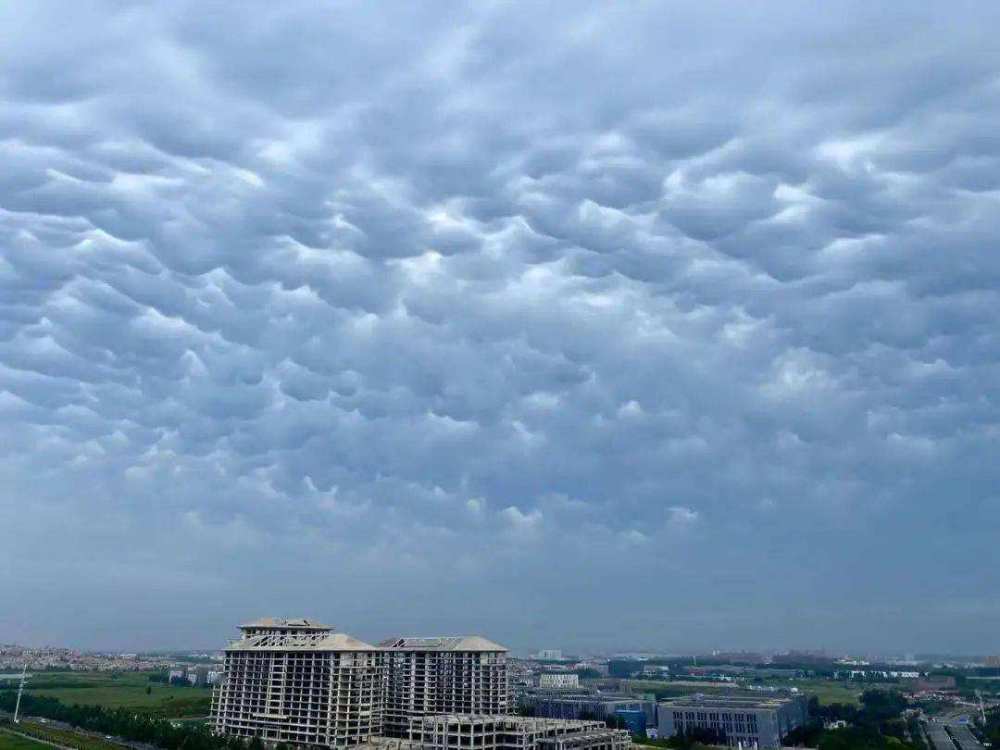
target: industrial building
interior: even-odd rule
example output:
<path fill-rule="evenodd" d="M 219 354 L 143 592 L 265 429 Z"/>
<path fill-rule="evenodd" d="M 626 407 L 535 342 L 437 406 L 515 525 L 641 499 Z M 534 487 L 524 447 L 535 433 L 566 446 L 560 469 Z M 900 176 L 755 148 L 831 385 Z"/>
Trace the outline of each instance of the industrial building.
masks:
<path fill-rule="evenodd" d="M 269 744 L 324 745 L 330 747 L 345 747 L 359 744 L 381 733 L 385 675 L 380 651 L 375 647 L 313 621 L 264 619 L 241 626 L 242 637 L 225 648 L 224 675 L 213 694 L 212 716 L 215 733 L 244 737 L 258 737 Z"/>
<path fill-rule="evenodd" d="M 505 715 L 512 713 L 513 703 L 507 665 L 507 651 L 504 647 L 478 636 L 417 638 L 413 637 L 393 639 L 378 644 L 384 655 L 387 673 L 384 732 L 389 737 L 408 737 L 412 718 L 443 714 L 474 715 L 480 714 Z"/>
<path fill-rule="evenodd" d="M 780 748 L 783 737 L 807 720 L 807 705 L 804 698 L 755 698 L 711 697 L 696 695 L 658 703 L 658 736 L 662 739 L 697 728 L 718 732 L 730 747 L 757 748 Z"/>
<path fill-rule="evenodd" d="M 570 692 L 563 690 L 540 689 L 534 690 L 528 689 L 521 692 L 518 698 L 520 705 L 534 716 L 565 719 L 604 719 L 611 718 L 623 712 L 642 712 L 646 717 L 646 725 L 653 726 L 656 722 L 656 703 L 651 696 L 647 699 L 629 695 L 619 695 L 584 691 Z"/>

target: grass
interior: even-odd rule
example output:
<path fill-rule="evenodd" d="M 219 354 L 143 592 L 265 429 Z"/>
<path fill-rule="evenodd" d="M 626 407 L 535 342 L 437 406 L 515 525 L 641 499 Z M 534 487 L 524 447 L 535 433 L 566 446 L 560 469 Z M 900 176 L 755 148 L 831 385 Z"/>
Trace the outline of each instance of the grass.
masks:
<path fill-rule="evenodd" d="M 149 673 L 125 673 L 118 675 L 107 673 L 74 673 L 45 673 L 37 675 L 29 684 L 28 692 L 33 695 L 53 697 L 68 705 L 97 705 L 109 708 L 123 707 L 154 716 L 165 718 L 198 717 L 207 715 L 210 708 L 211 688 L 179 687 L 149 682 Z"/>
<path fill-rule="evenodd" d="M 125 707 L 152 715 L 166 717 L 205 716 L 209 711 L 211 694 L 210 690 L 204 689 L 154 686 L 147 696 L 144 687 L 106 687 L 55 689 L 30 691 L 33 695 L 53 697 L 68 705 L 97 705 L 109 708 Z"/>
<path fill-rule="evenodd" d="M 50 746 L 12 734 L 0 730 L 0 750 L 51 750 Z"/>
<path fill-rule="evenodd" d="M 854 684 L 817 680 L 807 684 L 798 686 L 801 692 L 811 696 L 815 695 L 821 704 L 825 705 L 840 703 L 860 706 L 860 696 L 865 687 Z"/>
<path fill-rule="evenodd" d="M 57 728 L 33 722 L 21 722 L 18 726 L 18 731 L 57 744 L 82 750 L 122 750 L 120 745 L 107 742 L 95 737 L 72 730 Z M 31 743 L 31 747 L 25 747 L 20 750 L 39 750 L 43 747 L 51 749 L 40 743 Z"/>

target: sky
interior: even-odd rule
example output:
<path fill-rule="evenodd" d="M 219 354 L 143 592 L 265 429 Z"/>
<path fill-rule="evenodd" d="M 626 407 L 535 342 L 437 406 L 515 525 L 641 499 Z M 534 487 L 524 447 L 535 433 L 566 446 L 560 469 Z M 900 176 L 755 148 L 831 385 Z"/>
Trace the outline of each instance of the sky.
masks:
<path fill-rule="evenodd" d="M 139 649 L 223 646 L 240 622 L 260 616 L 316 617 L 368 642 L 395 635 L 481 634 L 515 649 L 687 651 L 714 648 L 825 648 L 837 651 L 1000 653 L 1000 325 L 1000 5 L 984 2 L 684 3 L 36 2 L 0 4 L 0 643 Z"/>

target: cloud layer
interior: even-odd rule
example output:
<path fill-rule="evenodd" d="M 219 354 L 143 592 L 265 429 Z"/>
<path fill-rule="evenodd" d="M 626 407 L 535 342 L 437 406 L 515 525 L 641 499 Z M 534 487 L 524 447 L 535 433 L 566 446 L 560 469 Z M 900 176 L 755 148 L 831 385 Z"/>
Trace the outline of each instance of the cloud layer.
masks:
<path fill-rule="evenodd" d="M 321 616 L 369 639 L 395 632 L 479 631 L 517 647 L 654 647 L 769 646 L 989 650 L 1000 619 L 997 576 L 1000 310 L 1000 51 L 992 38 L 999 12 L 982 4 L 806 7 L 799 4 L 497 5 L 244 4 L 39 3 L 0 8 L 0 423 L 0 541 L 9 574 L 0 577 L 0 638 L 99 645 L 217 645 L 240 618 L 262 614 Z"/>

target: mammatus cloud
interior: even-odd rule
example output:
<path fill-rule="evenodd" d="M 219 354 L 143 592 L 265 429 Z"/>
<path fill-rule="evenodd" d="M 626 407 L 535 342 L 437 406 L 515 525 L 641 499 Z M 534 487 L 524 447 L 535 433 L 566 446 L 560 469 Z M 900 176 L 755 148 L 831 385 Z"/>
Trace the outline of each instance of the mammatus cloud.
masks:
<path fill-rule="evenodd" d="M 19 604 L 0 620 L 0 636 L 95 645 L 215 645 L 241 617 L 266 613 L 323 616 L 365 638 L 404 632 L 479 630 L 517 647 L 815 646 L 987 650 L 1000 611 L 978 607 L 1000 584 L 990 560 L 1000 517 L 997 462 L 998 298 L 1000 55 L 989 33 L 999 19 L 985 6 L 804 9 L 793 4 L 559 8 L 254 4 L 243 7 L 29 4 L 0 9 L 0 294 L 0 544 L 9 563 L 0 596 Z"/>

